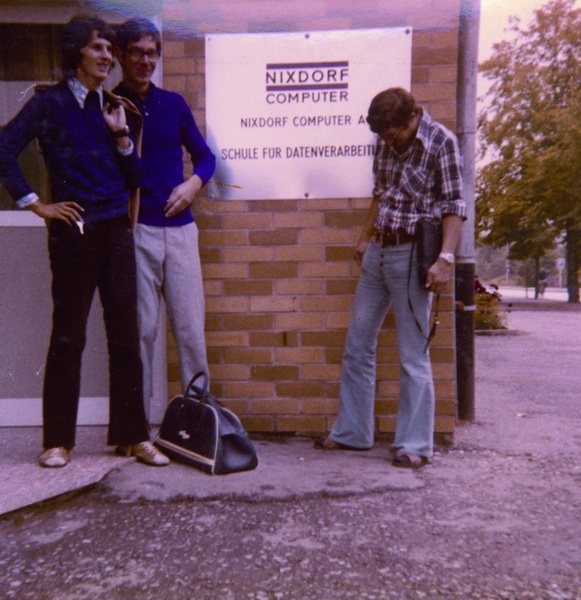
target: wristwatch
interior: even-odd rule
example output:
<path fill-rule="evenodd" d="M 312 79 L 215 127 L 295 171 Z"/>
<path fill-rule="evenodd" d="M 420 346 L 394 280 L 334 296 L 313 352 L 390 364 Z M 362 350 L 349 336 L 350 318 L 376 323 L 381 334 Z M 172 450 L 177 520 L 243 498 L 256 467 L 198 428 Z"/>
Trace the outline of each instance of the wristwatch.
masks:
<path fill-rule="evenodd" d="M 441 252 L 438 257 L 441 258 L 449 264 L 454 264 L 455 260 L 455 255 L 452 253 Z"/>
<path fill-rule="evenodd" d="M 123 129 L 115 131 L 112 132 L 114 138 L 119 138 L 124 137 L 129 135 L 130 130 L 128 126 L 126 125 Z"/>

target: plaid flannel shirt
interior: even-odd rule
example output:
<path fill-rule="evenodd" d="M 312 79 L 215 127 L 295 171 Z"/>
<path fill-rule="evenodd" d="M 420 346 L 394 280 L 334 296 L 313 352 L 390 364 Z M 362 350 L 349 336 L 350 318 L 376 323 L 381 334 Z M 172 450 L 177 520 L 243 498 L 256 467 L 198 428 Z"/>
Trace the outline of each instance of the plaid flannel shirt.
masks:
<path fill-rule="evenodd" d="M 424 218 L 439 220 L 446 215 L 456 215 L 466 219 L 466 209 L 463 195 L 462 162 L 456 137 L 446 128 L 432 119 L 424 110 L 416 137 L 404 154 L 400 156 L 379 137 L 377 144 L 373 170 L 375 178 L 373 196 L 379 200 L 379 212 L 374 226 L 380 231 L 395 230 L 403 230 L 411 235 L 415 234 L 417 222 Z"/>

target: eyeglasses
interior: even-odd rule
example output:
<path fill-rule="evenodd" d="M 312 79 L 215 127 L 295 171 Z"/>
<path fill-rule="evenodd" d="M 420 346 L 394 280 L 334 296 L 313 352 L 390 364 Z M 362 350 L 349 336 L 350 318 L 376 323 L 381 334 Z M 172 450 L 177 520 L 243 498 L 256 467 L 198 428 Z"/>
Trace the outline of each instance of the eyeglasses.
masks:
<path fill-rule="evenodd" d="M 368 115 L 366 120 L 370 127 L 371 131 L 379 135 L 387 134 L 391 138 L 396 136 L 405 126 L 401 126 L 397 127 L 392 125 L 385 117 L 377 115 Z"/>
<path fill-rule="evenodd" d="M 145 51 L 140 48 L 134 47 L 126 50 L 126 54 L 135 60 L 140 60 L 146 56 L 150 61 L 155 61 L 160 58 L 161 54 L 158 50 L 151 50 Z"/>

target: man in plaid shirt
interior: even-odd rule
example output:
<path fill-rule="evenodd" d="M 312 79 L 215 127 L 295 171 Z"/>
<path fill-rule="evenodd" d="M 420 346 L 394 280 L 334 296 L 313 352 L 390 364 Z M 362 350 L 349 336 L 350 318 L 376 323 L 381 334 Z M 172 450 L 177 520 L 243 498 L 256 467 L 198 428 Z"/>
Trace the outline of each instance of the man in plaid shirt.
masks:
<path fill-rule="evenodd" d="M 367 120 L 373 132 L 378 135 L 374 167 L 375 183 L 371 208 L 354 257 L 361 266 L 361 274 L 355 297 L 342 366 L 339 415 L 328 438 L 314 443 L 320 449 L 370 450 L 374 442 L 374 411 L 377 337 L 389 307 L 394 306 L 400 361 L 400 392 L 393 465 L 406 468 L 416 468 L 425 465 L 432 454 L 435 400 L 430 358 L 427 349 L 432 293 L 444 292 L 452 277 L 455 251 L 465 214 L 461 159 L 456 137 L 419 107 L 411 94 L 400 88 L 391 88 L 378 94 L 370 104 Z M 421 286 L 417 275 L 416 236 L 418 222 L 424 219 L 442 222 L 442 245 L 440 255 L 428 271 L 425 287 Z"/>

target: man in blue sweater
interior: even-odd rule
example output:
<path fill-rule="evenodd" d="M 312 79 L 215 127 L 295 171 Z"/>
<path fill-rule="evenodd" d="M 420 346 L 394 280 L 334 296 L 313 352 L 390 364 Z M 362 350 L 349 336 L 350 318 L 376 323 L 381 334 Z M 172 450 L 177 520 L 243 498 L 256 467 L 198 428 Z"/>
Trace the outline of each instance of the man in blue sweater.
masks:
<path fill-rule="evenodd" d="M 117 32 L 118 60 L 123 70 L 123 80 L 114 92 L 127 98 L 138 107 L 143 117 L 142 159 L 144 170 L 138 222 L 135 235 L 138 275 L 139 322 L 146 408 L 152 394 L 152 366 L 154 343 L 157 331 L 161 297 L 165 298 L 171 325 L 177 345 L 183 388 L 198 371 L 208 372 L 204 331 L 205 309 L 203 286 L 198 246 L 198 229 L 190 209 L 197 193 L 208 181 L 215 169 L 215 158 L 201 134 L 186 102 L 179 94 L 158 88 L 150 81 L 161 54 L 161 38 L 156 26 L 144 19 L 133 19 L 122 25 Z M 194 173 L 184 181 L 183 146 L 190 155 Z"/>
<path fill-rule="evenodd" d="M 148 465 L 163 466 L 170 461 L 150 443 L 143 401 L 142 375 L 136 312 L 136 281 L 133 237 L 128 216 L 129 191 L 138 188 L 142 175 L 140 161 L 130 137 L 125 109 L 117 98 L 103 91 L 102 85 L 112 66 L 113 31 L 99 19 L 81 16 L 71 20 L 63 29 L 63 70 L 66 80 L 38 92 L 0 133 L 0 180 L 21 208 L 27 208 L 48 221 L 50 262 L 52 271 L 53 325 L 46 367 L 43 395 L 44 449 L 38 460 L 41 466 L 51 468 L 67 466 L 74 445 L 80 386 L 81 359 L 85 343 L 86 324 L 95 289 L 99 289 L 107 335 L 110 369 L 110 409 L 108 443 L 117 446 L 117 453 L 136 457 Z M 50 179 L 50 197 L 41 201 L 23 176 L 18 163 L 19 154 L 35 137 L 40 144 Z M 138 119 L 131 126 L 138 127 Z"/>

